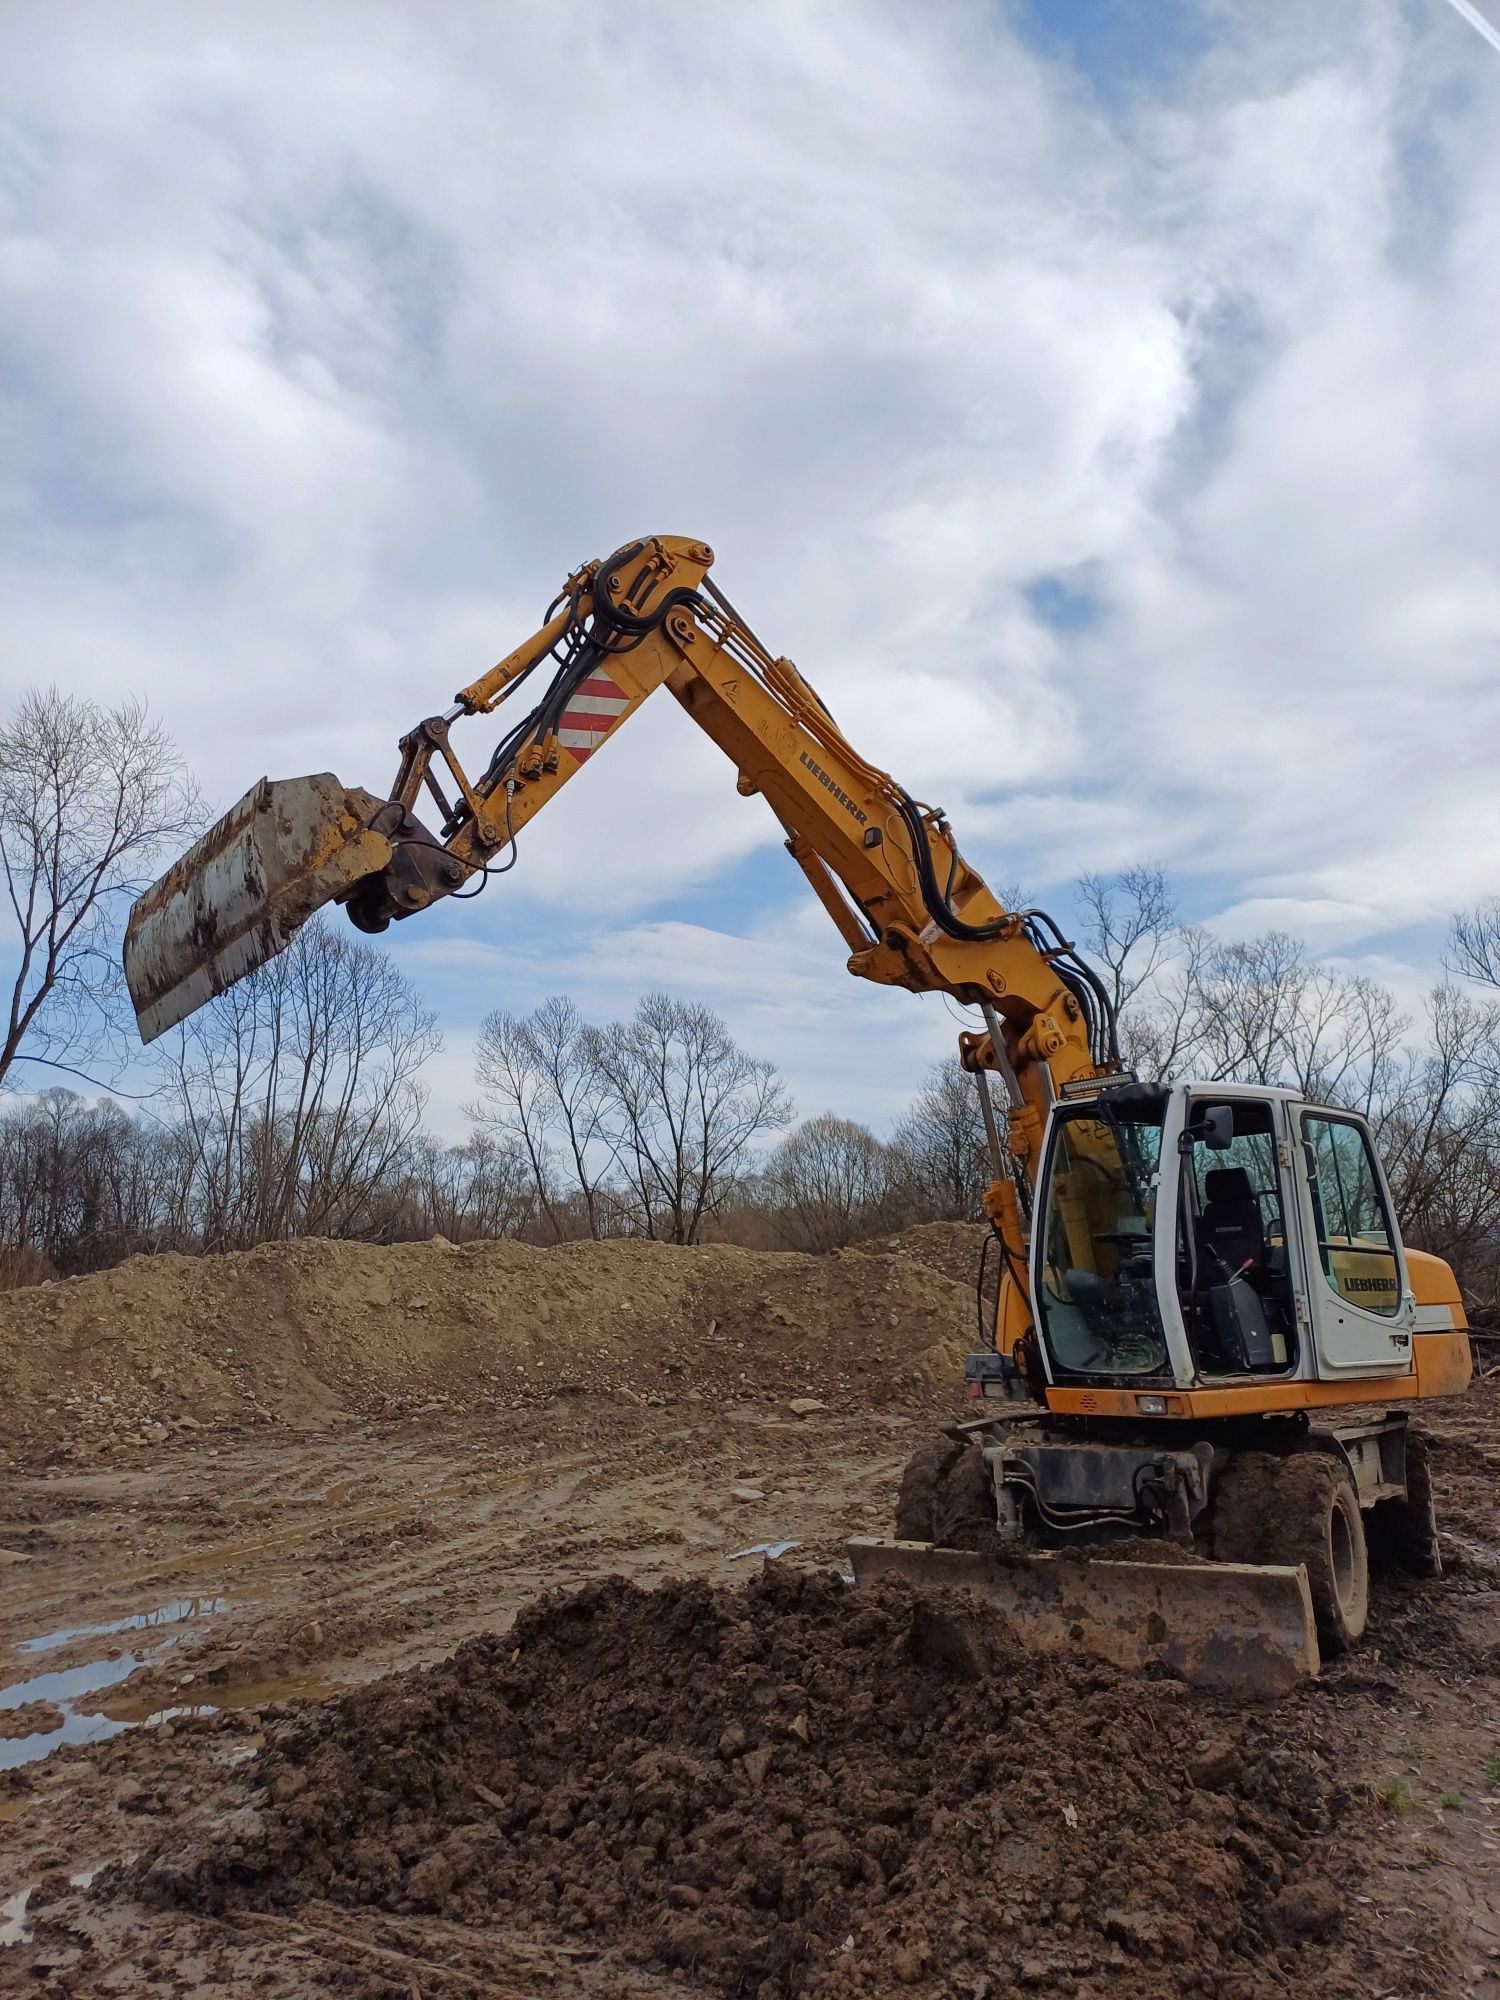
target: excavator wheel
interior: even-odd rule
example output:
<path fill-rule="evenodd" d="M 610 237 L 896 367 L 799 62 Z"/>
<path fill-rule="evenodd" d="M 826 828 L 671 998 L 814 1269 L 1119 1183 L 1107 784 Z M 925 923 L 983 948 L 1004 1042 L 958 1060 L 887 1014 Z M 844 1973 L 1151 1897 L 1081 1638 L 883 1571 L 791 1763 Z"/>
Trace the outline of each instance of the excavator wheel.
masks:
<path fill-rule="evenodd" d="M 1345 1651 L 1363 1637 L 1369 1612 L 1369 1557 L 1357 1492 L 1347 1468 L 1330 1453 L 1309 1451 L 1284 1457 L 1256 1452 L 1239 1453 L 1220 1477 L 1213 1509 L 1213 1544 L 1215 1560 L 1306 1567 L 1321 1653 L 1328 1659 Z"/>
<path fill-rule="evenodd" d="M 1433 1494 L 1429 1448 L 1423 1434 L 1408 1430 L 1406 1441 L 1406 1499 L 1378 1502 L 1369 1515 L 1368 1534 L 1371 1556 L 1377 1567 L 1394 1567 L 1420 1578 L 1434 1578 L 1443 1574 Z"/>
<path fill-rule="evenodd" d="M 993 1539 L 997 1513 L 992 1479 L 980 1450 L 969 1444 L 942 1437 L 919 1449 L 904 1468 L 896 1506 L 895 1533 L 898 1540 L 930 1543 L 942 1547 L 975 1550 L 987 1546 Z"/>

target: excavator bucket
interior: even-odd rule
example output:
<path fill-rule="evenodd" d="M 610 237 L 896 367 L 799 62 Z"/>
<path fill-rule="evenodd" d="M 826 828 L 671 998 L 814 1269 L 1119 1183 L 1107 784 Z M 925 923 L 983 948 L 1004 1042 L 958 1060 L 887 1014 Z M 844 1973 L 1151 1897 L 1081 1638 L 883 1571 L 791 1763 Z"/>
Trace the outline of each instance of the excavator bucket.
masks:
<path fill-rule="evenodd" d="M 1223 1563 L 1130 1562 L 1035 1551 L 974 1553 L 882 1538 L 854 1538 L 849 1547 L 857 1586 L 895 1574 L 923 1589 L 967 1592 L 1002 1612 L 1024 1645 L 1043 1653 L 1084 1652 L 1130 1669 L 1158 1663 L 1189 1683 L 1254 1696 L 1278 1696 L 1318 1670 L 1319 1654 L 1313 1609 L 1305 1568 Z"/>
<path fill-rule="evenodd" d="M 388 839 L 370 825 L 384 802 L 326 773 L 284 781 L 261 780 L 147 891 L 132 907 L 124 943 L 124 971 L 144 1044 L 152 1040 L 283 950 L 306 919 L 362 878 L 385 868 L 393 853 Z"/>

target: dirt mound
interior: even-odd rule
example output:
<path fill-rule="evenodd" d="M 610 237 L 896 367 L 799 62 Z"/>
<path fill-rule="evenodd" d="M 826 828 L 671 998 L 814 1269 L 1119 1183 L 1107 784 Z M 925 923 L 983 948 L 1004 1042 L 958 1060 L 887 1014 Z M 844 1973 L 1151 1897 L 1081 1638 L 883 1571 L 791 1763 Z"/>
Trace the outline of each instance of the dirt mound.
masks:
<path fill-rule="evenodd" d="M 447 1663 L 375 1684 L 276 1723 L 230 1810 L 99 1885 L 103 1894 L 210 1912 L 299 1910 L 310 1902 L 548 1931 L 674 1970 L 695 1990 L 737 1995 L 889 1992 L 1009 1996 L 1020 1990 L 1143 2000 L 1172 1991 L 1253 2000 L 1290 1991 L 1363 1995 L 1340 1823 L 1349 1804 L 1328 1778 L 1314 1697 L 1267 1712 L 1236 1710 L 1173 1684 L 1019 1654 L 1002 1624 L 965 1600 L 922 1605 L 897 1585 L 851 1594 L 831 1575 L 770 1570 L 737 1594 L 683 1581 L 647 1594 L 617 1579 L 538 1604 L 504 1637 L 469 1641 Z"/>
<path fill-rule="evenodd" d="M 307 1239 L 220 1257 L 140 1256 L 104 1273 L 0 1296 L 0 1435 L 88 1450 L 91 1443 L 159 1444 L 175 1430 L 249 1421 L 321 1424 L 343 1413 L 496 1403 L 506 1406 L 582 1388 L 640 1398 L 694 1388 L 704 1396 L 753 1392 L 897 1402 L 959 1380 L 959 1355 L 972 1339 L 972 1293 L 935 1266 L 928 1230 L 824 1258 L 717 1246 L 686 1249 L 639 1241 L 581 1242 L 544 1250 L 510 1241 L 374 1246 Z"/>
<path fill-rule="evenodd" d="M 1500 1557 L 1495 1548 L 1500 1535 L 1500 1371 L 1476 1379 L 1464 1397 L 1413 1411 L 1413 1420 L 1428 1438 L 1437 1497 L 1440 1533 L 1445 1536 L 1444 1561 L 1451 1568 L 1500 1579 Z"/>
<path fill-rule="evenodd" d="M 918 1264 L 973 1292 L 978 1276 L 981 1252 L 986 1238 L 990 1233 L 986 1225 L 960 1222 L 933 1222 L 914 1226 L 896 1234 L 859 1246 L 860 1254 L 880 1250 Z"/>

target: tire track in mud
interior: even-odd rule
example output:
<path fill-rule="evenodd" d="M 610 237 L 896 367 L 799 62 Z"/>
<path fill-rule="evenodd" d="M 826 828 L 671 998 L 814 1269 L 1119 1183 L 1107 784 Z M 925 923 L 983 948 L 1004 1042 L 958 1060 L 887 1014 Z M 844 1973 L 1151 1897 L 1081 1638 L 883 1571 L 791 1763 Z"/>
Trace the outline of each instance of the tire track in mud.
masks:
<path fill-rule="evenodd" d="M 770 1535 L 803 1542 L 792 1562 L 832 1559 L 842 1534 L 886 1526 L 899 1467 L 933 1418 L 864 1408 L 790 1421 L 778 1400 L 748 1397 L 726 1407 L 677 1394 L 652 1405 L 565 1396 L 514 1410 L 342 1424 L 322 1433 L 259 1426 L 247 1433 L 176 1439 L 147 1464 L 42 1467 L 10 1479 L 4 1537 L 31 1557 L 5 1570 L 0 1646 L 70 1625 L 98 1624 L 196 1590 L 230 1597 L 229 1607 L 181 1629 L 137 1689 L 144 1702 L 187 1699 L 175 1683 L 187 1672 L 208 1706 L 252 1692 L 252 1706 L 72 1752 L 21 1784 L 0 1785 L 0 1899 L 34 1884 L 30 1924 L 53 1952 L 82 1924 L 113 1971 L 82 1991 L 192 1996 L 251 1989 L 285 2000 L 324 1990 L 507 1993 L 634 1996 L 686 1990 L 602 1948 L 508 1916 L 473 1928 L 436 1915 L 342 1911 L 314 1899 L 292 1918 L 214 1920 L 97 1903 L 68 1884 L 67 1871 L 118 1858 L 192 1814 L 234 1810 L 234 1759 L 254 1750 L 286 1695 L 328 1676 L 359 1684 L 405 1663 L 437 1660 L 470 1635 L 499 1628 L 540 1589 L 614 1571 L 641 1583 L 693 1575 L 734 1584 L 748 1567 L 724 1557 Z M 1370 1647 L 1324 1678 L 1315 1705 L 1372 1870 L 1366 1908 L 1379 1953 L 1367 1992 L 1500 2000 L 1486 1883 L 1500 1877 L 1500 1813 L 1474 1779 L 1484 1754 L 1500 1755 L 1495 1573 L 1464 1547 L 1500 1544 L 1493 1441 L 1500 1393 L 1431 1414 L 1445 1430 L 1436 1453 L 1442 1516 L 1454 1524 L 1450 1578 L 1380 1605 Z M 100 1642 L 84 1638 L 46 1657 L 61 1666 L 92 1656 Z M 1380 1793 L 1393 1777 L 1411 1787 L 1413 1805 L 1397 1810 Z M 762 1502 L 731 1498 L 742 1482 L 762 1489 Z M 0 1953 L 0 1992 L 20 1962 Z M 1465 1793 L 1462 1811 L 1440 1806 L 1447 1790 Z"/>

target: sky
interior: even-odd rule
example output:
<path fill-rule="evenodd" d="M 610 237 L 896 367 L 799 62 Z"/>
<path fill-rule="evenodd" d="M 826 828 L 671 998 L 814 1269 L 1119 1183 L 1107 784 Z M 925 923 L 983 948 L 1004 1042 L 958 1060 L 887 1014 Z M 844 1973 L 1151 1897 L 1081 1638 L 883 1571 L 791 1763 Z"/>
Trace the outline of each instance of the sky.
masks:
<path fill-rule="evenodd" d="M 1077 872 L 1161 862 L 1191 916 L 1232 937 L 1276 925 L 1415 996 L 1438 968 L 1448 913 L 1500 888 L 1500 52 L 1444 0 L 812 0 L 386 4 L 11 4 L 0 76 L 0 705 L 49 680 L 102 700 L 147 695 L 221 809 L 259 778 L 322 770 L 384 792 L 402 732 L 528 634 L 571 567 L 645 532 L 692 534 L 718 550 L 715 576 L 773 650 L 798 661 L 861 751 L 948 812 L 971 862 L 1066 915 Z M 760 801 L 739 799 L 724 759 L 665 696 L 614 738 L 524 839 L 518 868 L 481 897 L 394 928 L 385 945 L 437 1008 L 447 1043 L 431 1072 L 433 1122 L 460 1137 L 479 1019 L 565 989 L 601 1019 L 658 985 L 717 1006 L 749 1047 L 781 1064 L 803 1116 L 829 1107 L 886 1125 L 962 1023 L 950 1004 L 858 983 Z M 454 738 L 481 765 L 489 742 L 480 720 Z"/>

